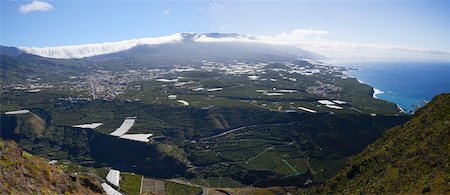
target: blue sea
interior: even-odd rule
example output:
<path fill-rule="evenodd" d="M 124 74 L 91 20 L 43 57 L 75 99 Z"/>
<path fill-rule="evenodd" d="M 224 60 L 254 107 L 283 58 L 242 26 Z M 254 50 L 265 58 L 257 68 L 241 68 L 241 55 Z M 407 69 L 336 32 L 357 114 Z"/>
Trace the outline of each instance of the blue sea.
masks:
<path fill-rule="evenodd" d="M 415 105 L 423 106 L 424 102 L 421 100 L 430 101 L 435 96 L 442 93 L 450 93 L 450 62 L 372 62 L 363 61 L 359 62 L 348 62 L 330 61 L 329 63 L 334 65 L 359 69 L 346 72 L 347 75 L 355 77 L 362 82 L 372 86 L 380 92 L 375 98 L 383 99 L 395 103 L 402 107 L 407 113 L 413 112 L 417 109 Z"/>

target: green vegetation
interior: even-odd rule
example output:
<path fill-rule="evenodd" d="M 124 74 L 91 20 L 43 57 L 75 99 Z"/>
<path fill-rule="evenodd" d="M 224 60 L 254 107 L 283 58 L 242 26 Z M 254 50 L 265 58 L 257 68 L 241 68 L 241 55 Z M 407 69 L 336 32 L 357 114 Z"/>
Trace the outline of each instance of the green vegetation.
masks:
<path fill-rule="evenodd" d="M 140 193 L 141 182 L 142 176 L 136 175 L 132 173 L 122 172 L 121 171 L 120 190 L 126 194 L 130 194 L 131 195 Z"/>
<path fill-rule="evenodd" d="M 33 156 L 31 154 L 25 151 L 23 151 L 22 154 L 23 157 L 27 159 L 29 159 Z"/>
<path fill-rule="evenodd" d="M 275 178 L 282 176 L 296 176 L 312 172 L 312 176 L 304 179 L 311 179 L 315 182 L 321 182 L 334 175 L 345 162 L 347 157 L 360 151 L 368 144 L 372 142 L 381 135 L 385 128 L 402 122 L 407 118 L 399 117 L 371 117 L 362 115 L 349 117 L 344 115 L 335 116 L 325 115 L 300 115 L 303 117 L 294 122 L 268 125 L 256 125 L 234 131 L 222 136 L 207 138 L 195 143 L 188 143 L 185 152 L 190 155 L 189 159 L 194 165 L 207 166 L 195 170 L 205 178 L 234 178 L 247 185 L 258 183 L 262 186 L 270 185 L 269 174 Z M 268 180 L 264 180 L 260 178 L 251 178 L 250 174 L 264 174 Z M 224 186 L 220 182 L 217 186 Z M 248 171 L 261 171 L 252 173 Z M 390 125 L 387 121 L 393 121 Z"/>
<path fill-rule="evenodd" d="M 210 72 L 202 70 L 185 72 L 170 71 L 166 66 L 148 78 L 179 78 L 180 83 L 169 83 L 152 80 L 134 81 L 127 84 L 125 92 L 114 99 L 80 100 L 72 101 L 77 97 L 89 97 L 86 91 L 69 89 L 70 83 L 86 82 L 79 77 L 75 80 L 66 78 L 65 82 L 56 82 L 54 88 L 45 89 L 38 93 L 15 90 L 3 93 L 1 112 L 27 108 L 33 113 L 21 115 L 1 115 L 2 137 L 15 140 L 30 153 L 58 160 L 66 159 L 75 163 L 64 165 L 68 171 L 82 171 L 83 167 L 105 167 L 124 166 L 137 174 L 159 178 L 181 178 L 211 187 L 290 185 L 303 186 L 306 181 L 322 182 L 334 175 L 350 156 L 358 152 L 378 138 L 387 129 L 403 123 L 409 116 L 399 115 L 394 104 L 372 98 L 372 87 L 358 83 L 355 79 L 343 79 L 328 67 L 316 67 L 304 61 L 291 62 L 309 69 L 321 69 L 322 73 L 307 76 L 285 70 L 281 71 L 270 68 L 289 68 L 284 63 L 270 63 L 260 76 L 262 80 L 249 80 L 246 74 L 225 74 L 223 69 L 215 69 Z M 153 133 L 150 143 L 139 143 L 107 135 L 121 125 L 125 117 L 134 116 L 138 118 L 128 133 Z M 331 109 L 319 104 L 318 99 L 342 100 L 347 102 L 342 110 Z M 99 122 L 104 124 L 94 130 L 75 128 L 72 125 Z M 297 91 L 279 96 L 270 96 L 256 90 L 275 92 L 279 89 L 289 89 Z M 101 73 L 101 77 L 123 79 L 128 72 Z M 189 106 L 183 106 L 167 97 L 176 93 L 178 99 L 189 101 Z M 222 87 L 221 91 L 196 91 L 197 88 L 209 88 Z M 298 110 L 298 106 L 309 108 L 319 113 L 313 114 Z M 83 61 L 74 62 L 65 66 L 76 66 Z M 105 170 L 99 170 L 99 175 L 106 175 Z M 132 70 L 137 74 L 145 70 Z M 59 61 L 49 60 L 55 64 Z"/>
<path fill-rule="evenodd" d="M 331 111 L 340 114 L 368 114 L 372 113 L 381 114 L 398 114 L 395 104 L 372 98 L 373 88 L 365 84 L 359 83 L 356 79 L 352 78 L 343 79 L 329 74 L 309 76 L 305 76 L 298 74 L 291 74 L 285 75 L 296 80 L 296 82 L 290 81 L 280 78 L 279 73 L 275 71 L 268 70 L 262 77 L 266 79 L 277 78 L 276 82 L 268 80 L 258 81 L 254 81 L 248 80 L 247 76 L 231 75 L 226 75 L 199 71 L 193 72 L 187 72 L 191 75 L 214 74 L 210 76 L 189 77 L 179 80 L 185 82 L 193 81 L 195 83 L 180 87 L 176 87 L 152 80 L 136 82 L 130 86 L 138 85 L 142 86 L 139 91 L 129 86 L 127 91 L 119 97 L 122 99 L 136 99 L 148 103 L 166 104 L 174 106 L 180 105 L 174 100 L 168 100 L 168 95 L 176 94 L 178 99 L 186 100 L 193 107 L 221 106 L 226 107 L 255 107 L 269 109 L 276 111 L 282 111 L 288 109 L 298 110 L 297 107 L 302 106 L 313 109 L 319 112 L 328 113 Z M 343 110 L 339 110 L 331 109 L 317 103 L 317 99 L 339 99 L 347 102 Z M 309 87 L 316 87 L 320 89 L 323 84 L 335 87 L 342 90 L 324 96 L 310 92 Z M 255 90 L 273 91 L 274 88 L 279 89 L 293 89 L 298 91 L 295 93 L 286 93 L 282 96 L 268 96 Z M 221 87 L 224 90 L 212 92 L 201 91 L 195 92 L 192 91 L 192 86 L 211 88 Z M 185 77 L 186 72 L 180 73 L 172 73 L 170 77 Z M 278 110 L 279 106 L 284 109 Z"/>
<path fill-rule="evenodd" d="M 68 161 L 63 161 L 65 162 L 61 162 L 59 166 L 61 168 L 65 171 L 70 173 L 85 172 L 93 172 L 95 171 L 91 168 L 84 166 L 79 165 L 79 164 Z M 106 178 L 106 175 L 105 176 Z"/>
<path fill-rule="evenodd" d="M 168 195 L 197 195 L 202 193 L 202 189 L 198 187 L 181 184 L 168 181 L 164 181 L 166 193 Z"/>
<path fill-rule="evenodd" d="M 106 178 L 107 175 L 110 169 L 105 167 L 101 167 L 103 168 L 98 168 L 96 169 L 96 173 L 102 178 Z"/>
<path fill-rule="evenodd" d="M 320 182 L 335 174 L 348 156 L 354 154 L 379 137 L 384 130 L 406 121 L 409 116 L 377 116 L 341 114 L 335 115 L 273 112 L 265 109 L 244 107 L 214 107 L 206 110 L 193 107 L 176 107 L 138 102 L 104 101 L 97 101 L 74 103 L 59 101 L 54 103 L 38 98 L 33 99 L 38 104 L 25 102 L 20 103 L 34 113 L 15 116 L 2 115 L 2 137 L 15 140 L 23 147 L 35 154 L 39 154 L 51 159 L 68 159 L 85 166 L 111 166 L 117 163 L 135 165 L 137 158 L 140 165 L 136 173 L 154 177 L 169 177 L 169 173 L 184 175 L 183 166 L 195 166 L 190 175 L 205 177 L 206 185 L 221 186 L 241 184 L 268 186 L 270 181 L 262 181 L 256 178 L 279 178 L 300 175 L 310 172 L 305 159 L 310 158 L 310 166 L 316 173 L 313 177 L 315 182 Z M 118 127 L 126 116 L 137 116 L 137 121 L 129 133 L 152 133 L 162 138 L 149 144 L 136 143 L 106 135 Z M 104 124 L 95 130 L 72 128 L 71 125 L 103 121 Z M 240 126 L 246 128 L 215 138 L 203 139 Z M 45 125 L 35 125 L 40 123 L 30 123 L 32 118 L 41 118 L 35 121 L 45 121 Z M 30 97 L 18 96 L 15 101 L 26 100 Z M 32 125 L 45 128 L 32 128 Z M 135 150 L 129 148 L 134 146 Z M 260 171 L 254 173 L 249 171 Z"/>
<path fill-rule="evenodd" d="M 158 149 L 162 151 L 168 155 L 172 156 L 176 159 L 183 162 L 188 163 L 187 158 L 187 156 L 183 149 L 175 145 L 165 144 L 159 143 L 161 144 L 157 144 Z"/>
<path fill-rule="evenodd" d="M 449 168 L 450 112 L 450 94 L 444 94 L 436 97 L 424 107 L 418 110 L 409 122 L 386 131 L 384 135 L 373 144 L 369 145 L 364 151 L 351 158 L 346 166 L 333 178 L 320 187 L 313 189 L 313 193 L 398 193 L 402 194 L 407 193 L 411 193 L 415 194 L 420 193 L 445 194 L 450 193 L 449 179 L 450 177 Z"/>
<path fill-rule="evenodd" d="M 23 81 L 31 75 L 37 75 L 42 78 L 51 81 L 59 81 L 66 75 L 74 74 L 78 74 L 86 71 L 79 67 L 81 64 L 75 61 L 70 62 L 66 60 L 51 59 L 33 55 L 25 54 L 23 53 L 17 56 L 12 56 L 0 54 L 1 70 L 0 74 L 1 78 L 0 83 L 2 84 L 15 83 Z M 0 45 L 0 50 L 4 50 L 4 47 Z"/>
<path fill-rule="evenodd" d="M 100 182 L 89 176 L 81 175 L 70 175 L 57 166 L 49 165 L 48 160 L 42 158 L 24 151 L 13 141 L 5 141 L 0 138 L 0 194 L 31 194 L 35 193 L 40 194 L 48 194 L 52 193 L 63 194 L 87 194 L 100 193 L 101 191 Z"/>

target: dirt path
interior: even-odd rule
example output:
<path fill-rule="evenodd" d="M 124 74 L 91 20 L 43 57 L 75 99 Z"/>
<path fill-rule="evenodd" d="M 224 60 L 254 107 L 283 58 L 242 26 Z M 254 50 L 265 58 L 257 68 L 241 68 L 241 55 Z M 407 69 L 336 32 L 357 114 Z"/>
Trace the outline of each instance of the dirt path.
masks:
<path fill-rule="evenodd" d="M 269 150 L 275 149 L 275 147 L 271 146 L 265 149 L 259 153 L 253 156 L 247 160 L 247 163 L 253 159 L 259 156 Z"/>

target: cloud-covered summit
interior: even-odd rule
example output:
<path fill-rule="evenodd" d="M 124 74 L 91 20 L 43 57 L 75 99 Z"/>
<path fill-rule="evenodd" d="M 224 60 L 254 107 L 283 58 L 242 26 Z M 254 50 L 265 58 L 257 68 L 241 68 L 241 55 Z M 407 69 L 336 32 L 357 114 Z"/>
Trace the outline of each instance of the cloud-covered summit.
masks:
<path fill-rule="evenodd" d="M 154 45 L 168 43 L 173 43 L 185 41 L 210 42 L 213 41 L 219 42 L 220 41 L 250 41 L 255 39 L 249 36 L 246 36 L 233 33 L 229 34 L 213 33 L 177 33 L 171 35 L 152 38 L 146 38 L 127 40 L 115 42 L 110 42 L 90 44 L 75 45 L 52 47 L 45 47 L 41 48 L 33 47 L 18 47 L 25 52 L 40 56 L 52 58 L 66 59 L 75 58 L 81 58 L 112 53 L 127 50 L 140 45 Z"/>
<path fill-rule="evenodd" d="M 154 38 L 146 38 L 136 39 L 114 42 L 97 43 L 93 44 L 72 45 L 68 46 L 48 47 L 39 48 L 35 47 L 18 47 L 22 50 L 27 53 L 45 57 L 54 58 L 64 59 L 77 58 L 89 57 L 99 55 L 112 53 L 126 50 L 134 47 L 140 45 L 147 45 L 177 42 L 181 41 L 183 39 L 180 33 L 176 34 Z"/>
<path fill-rule="evenodd" d="M 152 45 L 168 43 L 173 43 L 185 41 L 202 42 L 206 43 L 211 42 L 235 42 L 258 43 L 293 46 L 318 53 L 329 58 L 348 59 L 356 58 L 363 59 L 397 59 L 402 56 L 414 57 L 418 59 L 450 59 L 450 52 L 433 49 L 399 45 L 362 43 L 341 41 L 335 41 L 327 40 L 326 37 L 330 32 L 322 30 L 306 29 L 296 29 L 292 31 L 270 36 L 265 35 L 255 36 L 232 33 L 178 33 L 166 36 L 151 38 L 144 38 L 113 42 L 54 47 L 35 48 L 21 47 L 20 49 L 28 53 L 45 57 L 66 59 L 71 58 L 80 58 L 112 53 L 126 50 L 141 45 Z"/>

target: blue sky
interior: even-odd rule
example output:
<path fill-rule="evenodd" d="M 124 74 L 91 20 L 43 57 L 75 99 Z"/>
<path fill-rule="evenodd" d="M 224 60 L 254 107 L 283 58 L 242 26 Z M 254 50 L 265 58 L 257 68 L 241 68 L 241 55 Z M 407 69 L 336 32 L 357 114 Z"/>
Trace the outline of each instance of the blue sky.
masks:
<path fill-rule="evenodd" d="M 291 36 L 288 40 L 298 41 L 299 45 L 314 50 L 324 50 L 328 43 L 333 47 L 338 45 L 344 49 L 369 48 L 373 50 L 386 46 L 397 47 L 397 51 L 413 48 L 415 52 L 424 50 L 429 53 L 438 52 L 450 52 L 450 1 L 423 0 L 419 1 L 259 1 L 72 1 L 48 1 L 46 8 L 21 10 L 21 6 L 32 3 L 32 1 L 1 1 L 1 44 L 9 46 L 42 47 L 105 42 L 147 37 L 156 37 L 181 32 L 232 32 L 251 35 L 276 37 L 284 34 Z M 294 33 L 296 29 L 313 33 Z M 301 41 L 309 41 L 306 45 Z"/>

